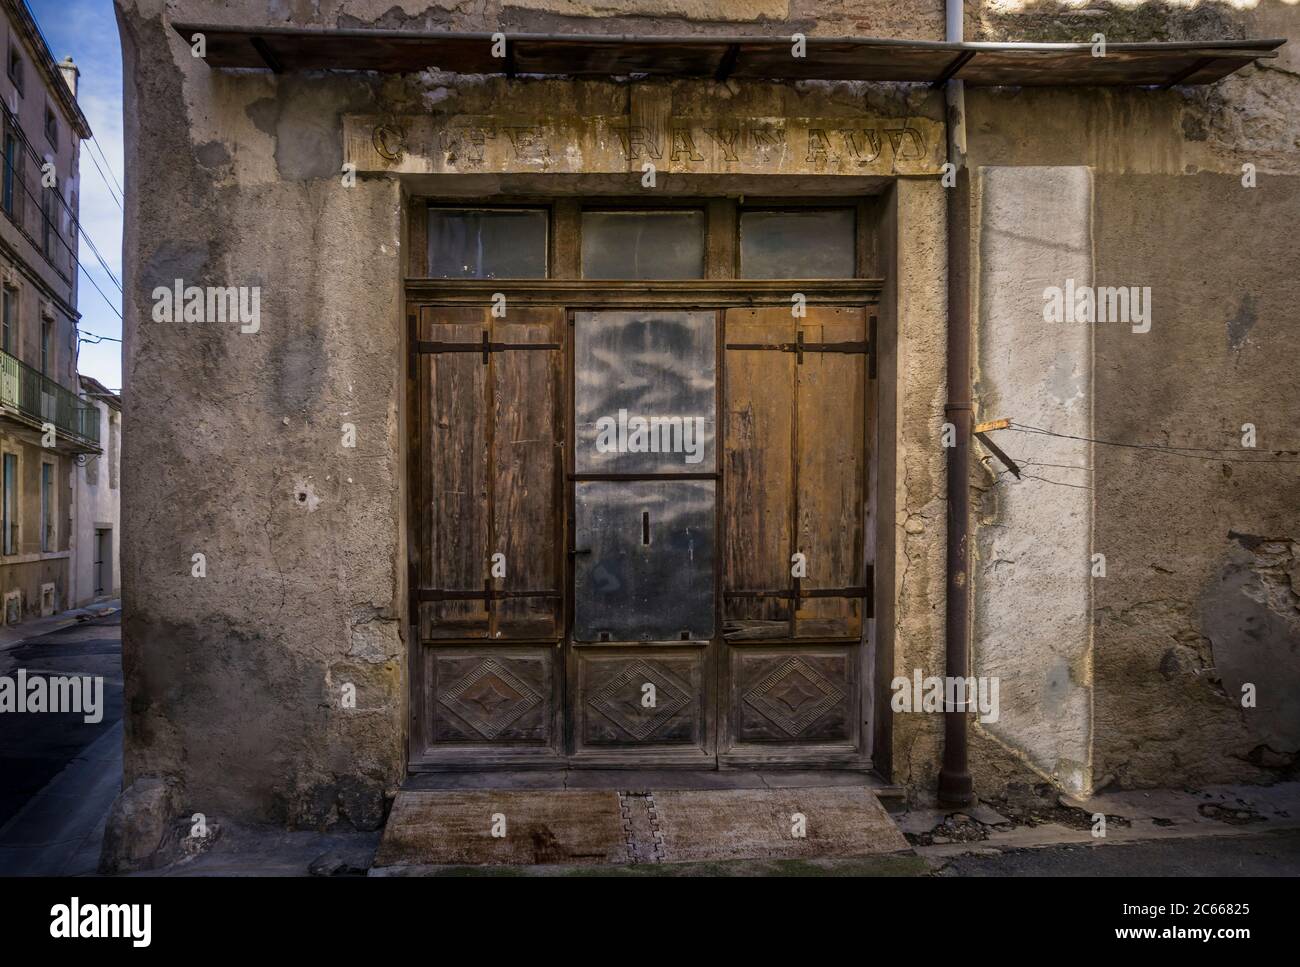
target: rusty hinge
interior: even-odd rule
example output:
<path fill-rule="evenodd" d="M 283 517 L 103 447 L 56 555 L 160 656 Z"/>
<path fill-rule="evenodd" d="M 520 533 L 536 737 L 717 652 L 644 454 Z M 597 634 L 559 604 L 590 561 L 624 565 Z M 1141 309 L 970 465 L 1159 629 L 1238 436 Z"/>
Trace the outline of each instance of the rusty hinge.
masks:
<path fill-rule="evenodd" d="M 784 343 L 727 343 L 725 348 L 739 350 L 762 350 L 786 352 L 796 354 L 798 364 L 803 364 L 804 353 L 866 354 L 870 352 L 869 343 L 864 341 L 848 341 L 813 343 L 804 341 L 803 329 L 796 332 L 796 341 Z"/>
<path fill-rule="evenodd" d="M 548 589 L 530 590 L 499 590 L 493 587 L 490 579 L 485 579 L 483 590 L 459 590 L 419 588 L 412 591 L 412 598 L 419 603 L 445 601 L 474 600 L 488 601 L 523 598 L 543 598 L 558 599 L 563 596 L 560 591 Z"/>
<path fill-rule="evenodd" d="M 496 352 L 520 350 L 558 350 L 562 348 L 561 343 L 553 342 L 521 343 L 491 341 L 488 329 L 484 328 L 479 343 L 418 340 L 413 342 L 413 352 L 424 354 L 481 352 L 483 364 L 488 363 L 490 354 Z"/>
<path fill-rule="evenodd" d="M 868 375 L 869 379 L 875 379 L 877 375 L 878 337 L 878 316 L 873 311 L 868 318 Z"/>

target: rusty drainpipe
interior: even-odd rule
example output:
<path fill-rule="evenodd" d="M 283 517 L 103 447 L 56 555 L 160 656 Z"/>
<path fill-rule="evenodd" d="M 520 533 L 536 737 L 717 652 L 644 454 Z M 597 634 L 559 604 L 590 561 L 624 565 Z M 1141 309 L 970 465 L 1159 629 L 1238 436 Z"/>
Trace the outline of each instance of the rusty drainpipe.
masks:
<path fill-rule="evenodd" d="M 950 78 L 945 88 L 948 159 L 955 167 L 956 183 L 946 190 L 948 327 L 947 332 L 947 400 L 944 419 L 955 428 L 954 443 L 947 451 L 946 668 L 948 678 L 966 678 L 970 664 L 969 499 L 970 436 L 972 427 L 971 338 L 969 307 L 969 179 L 966 163 L 964 83 Z M 945 709 L 943 763 L 939 774 L 938 797 L 941 803 L 963 806 L 973 802 L 973 785 L 968 762 L 968 716 L 964 706 Z M 949 42 L 963 41 L 964 0 L 946 0 L 946 37 Z"/>

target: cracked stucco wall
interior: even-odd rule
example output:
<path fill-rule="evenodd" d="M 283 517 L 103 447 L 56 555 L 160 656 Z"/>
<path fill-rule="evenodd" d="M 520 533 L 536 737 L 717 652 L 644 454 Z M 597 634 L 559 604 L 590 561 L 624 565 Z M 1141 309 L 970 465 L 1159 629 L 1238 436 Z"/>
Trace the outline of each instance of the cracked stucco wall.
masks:
<path fill-rule="evenodd" d="M 1300 201 L 1300 7 L 1280 2 L 1101 5 L 1083 10 L 998 0 L 969 15 L 966 29 L 984 39 L 1083 40 L 1100 30 L 1111 40 L 1289 37 L 1280 57 L 1243 70 L 1214 86 L 1165 91 L 970 90 L 967 96 L 971 164 L 1088 165 L 1094 178 L 1094 238 L 1097 284 L 1152 286 L 1152 330 L 1144 335 L 1110 323 L 1094 326 L 1094 437 L 1222 449 L 1190 458 L 1097 445 L 1093 461 L 1094 551 L 1106 554 L 1107 576 L 1093 580 L 1093 787 L 1143 787 L 1234 781 L 1266 782 L 1294 773 L 1297 749 L 1296 668 L 1300 657 L 1292 550 L 1300 524 L 1300 479 L 1295 464 L 1244 465 L 1242 459 L 1293 460 L 1300 456 L 1294 317 L 1300 274 L 1300 254 L 1291 244 Z M 1031 742 L 1003 748 L 976 729 L 973 756 L 979 789 L 997 789 L 1032 761 Z M 1242 424 L 1258 427 L 1257 449 L 1241 448 Z M 1023 434 L 993 434 L 1014 458 Z M 1242 708 L 1241 684 L 1258 686 L 1256 707 Z M 994 640 L 976 638 L 976 663 L 998 646 Z M 1254 165 L 1258 187 L 1243 187 L 1243 164 Z M 983 409 L 980 419 L 1018 416 Z"/>
<path fill-rule="evenodd" d="M 395 179 L 363 178 L 350 190 L 338 184 L 343 114 L 447 104 L 490 106 L 502 96 L 498 81 L 208 72 L 162 19 L 349 27 L 626 33 L 789 32 L 941 39 L 943 2 L 800 0 L 707 4 L 684 0 L 279 0 L 213 5 L 195 0 L 117 0 L 125 58 L 128 167 L 132 181 L 127 220 L 126 433 L 123 455 L 127 776 L 183 779 L 185 809 L 310 825 L 380 822 L 384 799 L 403 777 L 406 687 L 401 619 L 404 584 L 400 290 L 401 187 Z M 1208 89 L 1163 91 L 969 91 L 972 165 L 1087 165 L 1094 170 L 1098 275 L 1157 287 L 1156 338 L 1097 344 L 1096 435 L 1228 440 L 1227 430 L 1253 416 L 1263 442 L 1294 443 L 1296 365 L 1285 325 L 1300 269 L 1288 239 L 1298 210 L 1300 88 L 1295 50 Z M 1289 651 L 1277 558 L 1299 538 L 1295 475 L 1228 464 L 1210 473 L 1156 475 L 1148 458 L 1116 450 L 1098 456 L 1094 514 L 1111 573 L 1095 592 L 1096 780 L 1148 786 L 1205 777 L 1267 779 L 1292 760 L 1294 733 L 1265 689 L 1255 716 L 1228 702 L 1227 692 Z M 893 259 L 900 387 L 882 424 L 898 436 L 891 490 L 894 674 L 943 669 L 943 490 L 944 194 L 934 180 L 902 179 L 894 191 L 900 246 Z M 1299 35 L 1296 8 L 1267 0 L 1247 9 L 1212 3 L 1077 6 L 995 0 L 969 4 L 968 39 L 1085 39 L 1100 28 L 1113 39 Z M 150 289 L 178 277 L 204 284 L 262 285 L 263 331 L 256 335 L 147 323 Z M 891 751 L 895 779 L 919 792 L 932 789 L 941 751 L 940 716 L 896 716 Z M 982 792 L 1036 775 L 1026 758 L 974 730 L 972 764 Z M 537 88 L 536 98 L 575 106 L 620 96 L 605 86 L 555 81 Z M 804 97 L 842 109 L 861 94 L 834 88 L 742 94 L 781 109 Z M 1234 189 L 1243 161 L 1258 165 L 1262 187 L 1249 193 Z M 357 449 L 339 445 L 343 422 L 357 426 Z M 207 578 L 190 577 L 192 554 L 206 554 Z M 357 686 L 356 709 L 341 708 L 343 685 Z M 1230 531 L 1260 542 L 1250 551 Z"/>
<path fill-rule="evenodd" d="M 159 17 L 160 5 L 125 3 L 118 7 L 125 62 L 127 167 L 132 182 L 126 224 L 126 271 L 124 495 L 124 666 L 127 692 L 125 784 L 150 776 L 180 781 L 183 809 L 222 819 L 274 819 L 293 825 L 322 826 L 340 819 L 375 829 L 402 774 L 405 691 L 402 631 L 401 454 L 400 187 L 390 180 L 366 180 L 347 190 L 340 184 L 339 112 L 372 102 L 371 82 L 350 77 L 316 85 L 306 79 L 216 75 L 195 59 Z M 242 334 L 238 324 L 152 322 L 151 291 L 178 278 L 195 285 L 260 287 L 260 332 Z M 356 427 L 356 447 L 343 446 L 344 423 Z M 193 576 L 200 553 L 205 576 Z"/>

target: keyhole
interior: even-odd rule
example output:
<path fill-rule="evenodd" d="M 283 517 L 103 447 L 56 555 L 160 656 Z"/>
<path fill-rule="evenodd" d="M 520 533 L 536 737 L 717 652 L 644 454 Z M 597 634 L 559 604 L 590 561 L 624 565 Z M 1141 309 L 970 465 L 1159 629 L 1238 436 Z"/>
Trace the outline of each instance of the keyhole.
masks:
<path fill-rule="evenodd" d="M 642 520 L 642 539 L 643 545 L 650 545 L 650 535 L 649 516 L 648 511 L 643 511 Z"/>

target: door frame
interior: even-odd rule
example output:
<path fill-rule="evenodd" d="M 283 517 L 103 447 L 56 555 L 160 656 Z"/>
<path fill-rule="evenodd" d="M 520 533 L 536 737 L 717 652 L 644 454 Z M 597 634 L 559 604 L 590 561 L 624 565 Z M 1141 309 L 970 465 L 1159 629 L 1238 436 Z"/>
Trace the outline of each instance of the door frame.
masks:
<path fill-rule="evenodd" d="M 589 280 L 573 277 L 573 259 L 557 252 L 555 237 L 563 219 L 572 228 L 583 208 L 635 208 L 614 198 L 578 199 L 553 197 L 480 202 L 466 198 L 433 203 L 453 208 L 542 207 L 549 209 L 548 278 L 525 280 L 433 279 L 410 274 L 404 284 L 409 358 L 415 359 L 416 323 L 421 307 L 491 307 L 494 293 L 505 293 L 509 303 L 558 307 L 566 311 L 565 344 L 562 348 L 564 409 L 561 504 L 562 528 L 563 632 L 561 638 L 497 642 L 490 639 L 421 640 L 417 621 L 410 628 L 408 654 L 409 720 L 408 767 L 409 772 L 579 768 L 820 768 L 870 769 L 876 729 L 871 717 L 882 707 L 873 693 L 880 688 L 874 668 L 877 645 L 874 623 L 864 615 L 858 640 L 857 755 L 785 761 L 779 756 L 759 761 L 723 760 L 719 746 L 721 702 L 726 681 L 722 583 L 726 536 L 723 525 L 726 379 L 725 309 L 789 305 L 792 292 L 803 292 L 809 306 L 864 307 L 878 317 L 886 283 L 877 278 L 810 280 L 736 280 L 739 244 L 718 244 L 715 222 L 723 221 L 734 235 L 738 213 L 735 200 L 698 197 L 678 198 L 651 206 L 640 198 L 639 207 L 705 207 L 709 226 L 708 257 L 725 262 L 725 277 L 655 281 Z M 572 640 L 574 570 L 569 553 L 573 548 L 573 312 L 615 308 L 713 310 L 717 316 L 716 455 L 715 630 L 706 647 L 707 754 L 657 755 L 633 762 L 621 749 L 615 756 L 575 754 L 569 694 L 576 650 Z M 431 759 L 415 740 L 421 734 L 417 716 L 423 713 L 422 652 L 436 641 L 437 645 L 474 647 L 485 643 L 558 648 L 554 670 L 559 675 L 560 731 L 548 754 L 502 755 L 485 750 L 461 750 Z M 867 502 L 863 542 L 869 568 L 875 561 L 878 442 L 875 438 L 880 381 L 870 374 L 865 392 L 866 438 L 864 445 Z M 420 445 L 414 368 L 408 368 L 406 419 L 408 519 L 415 522 Z M 412 205 L 410 263 L 413 270 L 424 263 L 425 212 L 429 199 L 416 199 Z M 857 267 L 874 266 L 875 239 L 864 241 L 868 233 L 863 210 L 877 199 L 858 199 Z M 844 207 L 847 200 L 821 197 L 754 201 L 752 209 L 780 207 Z M 871 334 L 871 353 L 879 354 L 878 336 Z M 798 643 L 815 646 L 820 639 L 808 637 Z M 410 589 L 415 589 L 414 568 L 409 565 Z M 408 552 L 415 548 L 408 522 Z"/>

